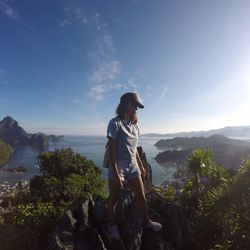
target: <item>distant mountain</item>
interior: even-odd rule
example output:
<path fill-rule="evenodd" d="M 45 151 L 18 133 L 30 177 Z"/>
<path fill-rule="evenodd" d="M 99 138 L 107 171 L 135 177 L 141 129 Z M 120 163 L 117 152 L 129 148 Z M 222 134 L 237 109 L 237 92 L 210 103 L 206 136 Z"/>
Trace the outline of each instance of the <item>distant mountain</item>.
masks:
<path fill-rule="evenodd" d="M 238 169 L 240 165 L 242 160 L 250 158 L 250 142 L 245 141 L 241 140 L 230 139 L 225 137 L 221 135 L 214 135 L 207 138 L 205 137 L 195 137 L 189 138 L 187 137 L 183 138 L 179 137 L 171 139 L 161 140 L 154 145 L 161 149 L 166 149 L 165 151 L 160 153 L 156 156 L 156 160 L 160 163 L 169 162 L 178 162 L 185 163 L 189 154 L 196 148 L 209 148 L 213 150 L 215 159 L 217 163 L 222 164 L 226 167 L 234 170 Z"/>
<path fill-rule="evenodd" d="M 250 138 L 250 126 L 238 126 L 236 127 L 226 127 L 218 129 L 214 129 L 206 131 L 202 131 L 182 132 L 176 133 L 160 134 L 154 133 L 144 134 L 141 136 L 158 137 L 168 137 L 172 138 L 177 137 L 199 137 L 203 136 L 204 137 L 208 137 L 216 134 L 218 135 L 222 135 L 227 137 L 242 138 Z"/>
<path fill-rule="evenodd" d="M 176 137 L 172 139 L 162 139 L 158 141 L 154 144 L 157 148 L 162 149 L 176 149 L 180 148 L 184 150 L 200 147 L 208 147 L 212 145 L 220 143 L 224 145 L 232 145 L 236 147 L 240 146 L 249 147 L 250 147 L 250 143 L 246 141 L 242 140 L 231 139 L 221 135 L 213 135 L 209 137 L 190 137 L 192 138 L 186 137 Z"/>
<path fill-rule="evenodd" d="M 32 134 L 27 133 L 23 128 L 18 125 L 18 122 L 11 117 L 7 116 L 1 121 L 0 122 L 0 139 L 1 139 L 8 144 L 15 148 L 15 147 L 20 146 L 27 146 L 27 145 L 39 150 L 42 150 L 48 147 L 49 137 L 44 134 L 40 133 Z"/>

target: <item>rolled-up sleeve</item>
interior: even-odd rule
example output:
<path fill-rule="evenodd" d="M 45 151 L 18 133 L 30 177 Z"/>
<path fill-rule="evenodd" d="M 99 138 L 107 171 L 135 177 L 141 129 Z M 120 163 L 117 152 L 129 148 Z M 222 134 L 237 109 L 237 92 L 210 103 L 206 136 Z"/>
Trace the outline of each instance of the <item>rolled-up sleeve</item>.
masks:
<path fill-rule="evenodd" d="M 116 139 L 118 134 L 118 123 L 115 119 L 111 119 L 108 125 L 107 130 L 107 138 L 109 138 Z"/>

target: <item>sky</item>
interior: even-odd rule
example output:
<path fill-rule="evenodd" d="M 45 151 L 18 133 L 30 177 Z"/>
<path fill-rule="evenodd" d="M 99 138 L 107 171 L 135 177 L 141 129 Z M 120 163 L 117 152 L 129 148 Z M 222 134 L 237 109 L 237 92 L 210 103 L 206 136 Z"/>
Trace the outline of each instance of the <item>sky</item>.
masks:
<path fill-rule="evenodd" d="M 168 133 L 214 129 L 229 126 L 237 126 L 250 125 L 250 0 L 90 0 L 0 0 L 0 121 L 7 115 L 13 117 L 28 133 L 42 132 L 50 134 L 105 135 L 108 122 L 113 117 L 121 95 L 127 92 L 136 92 L 145 105 L 144 109 L 138 110 L 139 124 L 141 133 Z"/>

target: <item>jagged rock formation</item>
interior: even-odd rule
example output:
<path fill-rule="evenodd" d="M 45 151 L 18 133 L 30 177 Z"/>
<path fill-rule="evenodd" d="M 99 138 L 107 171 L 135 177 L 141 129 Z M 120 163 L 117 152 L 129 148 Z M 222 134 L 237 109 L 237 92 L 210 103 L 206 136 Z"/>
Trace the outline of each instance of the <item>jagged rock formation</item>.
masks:
<path fill-rule="evenodd" d="M 162 223 L 163 229 L 159 232 L 153 232 L 152 230 L 144 228 L 142 219 L 136 210 L 134 197 L 129 190 L 124 190 L 120 195 L 117 205 L 116 212 L 116 219 L 121 237 L 121 240 L 112 240 L 109 236 L 106 229 L 107 221 L 107 213 L 104 201 L 100 198 L 93 201 L 91 196 L 87 197 L 78 207 L 68 211 L 61 220 L 54 231 L 49 240 L 48 250 L 87 249 L 91 250 L 98 249 L 143 249 L 147 250 L 160 249 L 196 249 L 191 239 L 191 235 L 188 221 L 186 217 L 183 208 L 166 202 L 159 196 L 155 192 L 151 191 L 147 196 L 149 203 L 151 218 Z"/>
<path fill-rule="evenodd" d="M 1 121 L 0 122 L 0 138 L 7 143 L 13 147 L 22 146 L 30 146 L 36 149 L 41 150 L 46 149 L 48 146 L 48 138 L 49 137 L 44 134 L 40 133 L 34 134 L 28 134 L 23 128 L 18 125 L 18 122 L 11 117 L 7 116 Z"/>
<path fill-rule="evenodd" d="M 163 199 L 154 191 L 152 183 L 150 180 L 151 175 L 148 170 L 148 177 L 144 182 L 147 192 L 147 198 L 150 216 L 154 220 L 158 221 L 163 225 L 163 229 L 159 232 L 154 232 L 150 229 L 143 228 L 143 220 L 135 205 L 135 198 L 129 189 L 124 189 L 120 194 L 116 208 L 116 220 L 122 240 L 112 240 L 106 230 L 107 222 L 107 213 L 105 201 L 99 198 L 94 201 L 90 194 L 78 206 L 71 210 L 67 211 L 51 235 L 49 239 L 47 250 L 66 250 L 70 249 L 81 250 L 102 250 L 106 249 L 115 250 L 137 250 L 142 249 L 146 250 L 163 249 L 196 249 L 191 236 L 188 219 L 186 218 L 184 209 L 176 205 L 168 203 Z M 146 163 L 147 170 L 151 169 L 150 165 Z"/>

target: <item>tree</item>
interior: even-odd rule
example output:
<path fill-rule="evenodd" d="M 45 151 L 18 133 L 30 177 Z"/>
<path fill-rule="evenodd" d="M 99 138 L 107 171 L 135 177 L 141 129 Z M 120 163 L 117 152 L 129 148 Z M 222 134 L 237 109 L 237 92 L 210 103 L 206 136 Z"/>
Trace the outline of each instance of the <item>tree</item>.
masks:
<path fill-rule="evenodd" d="M 208 188 L 202 190 L 202 194 L 199 199 L 199 206 L 193 207 L 194 215 L 192 219 L 193 225 L 194 236 L 199 244 L 201 249 L 249 249 L 250 245 L 250 229 L 249 225 L 250 219 L 250 160 L 245 160 L 241 165 L 239 171 L 235 175 L 231 175 L 223 166 L 214 164 L 209 165 L 200 171 L 200 173 L 208 178 Z M 188 190 L 186 187 L 184 195 L 188 194 Z"/>
<path fill-rule="evenodd" d="M 214 163 L 212 157 L 212 151 L 208 149 L 208 150 L 201 149 L 199 148 L 200 149 L 195 149 L 188 158 L 188 170 L 193 174 L 194 178 L 193 183 L 193 187 L 194 195 L 198 198 L 200 197 L 201 187 L 200 183 L 200 179 L 203 175 L 205 171 L 205 169 L 207 169 L 214 165 Z"/>
<path fill-rule="evenodd" d="M 95 166 L 94 162 L 87 159 L 69 148 L 60 148 L 62 149 L 57 149 L 53 152 L 42 153 L 39 157 L 39 166 L 42 173 L 42 176 L 34 176 L 30 181 L 30 190 L 33 197 L 44 202 L 52 202 L 59 207 L 63 202 L 68 202 L 72 203 L 89 192 L 94 196 L 103 195 L 104 193 L 105 182 L 101 175 L 101 170 Z"/>

